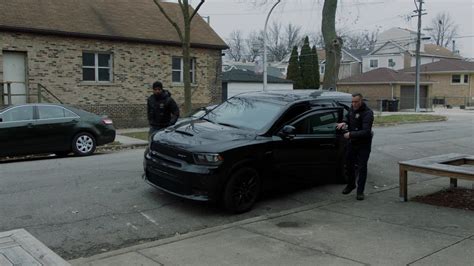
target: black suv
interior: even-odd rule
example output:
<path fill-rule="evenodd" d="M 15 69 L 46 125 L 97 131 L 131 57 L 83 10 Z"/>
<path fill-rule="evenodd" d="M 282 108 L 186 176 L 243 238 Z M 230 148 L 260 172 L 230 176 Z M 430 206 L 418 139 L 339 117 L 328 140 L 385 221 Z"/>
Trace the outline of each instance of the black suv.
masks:
<path fill-rule="evenodd" d="M 174 195 L 198 201 L 215 201 L 223 204 L 225 208 L 234 212 L 245 212 L 254 205 L 262 189 L 279 177 L 300 178 L 312 177 L 316 179 L 327 173 L 341 181 L 344 177 L 344 138 L 336 130 L 336 123 L 340 122 L 351 103 L 351 95 L 346 93 L 316 90 L 294 90 L 292 91 L 275 91 L 244 93 L 227 100 L 199 119 L 189 120 L 160 131 L 153 135 L 149 147 L 145 150 L 144 167 L 144 179 L 151 185 Z"/>

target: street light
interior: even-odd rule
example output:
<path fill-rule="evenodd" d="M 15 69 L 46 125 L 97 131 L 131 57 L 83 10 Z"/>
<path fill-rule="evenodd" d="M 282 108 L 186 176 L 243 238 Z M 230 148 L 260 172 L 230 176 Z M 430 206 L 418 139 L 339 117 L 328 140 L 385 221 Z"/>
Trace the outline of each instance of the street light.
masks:
<path fill-rule="evenodd" d="M 267 39 L 267 26 L 269 18 L 274 8 L 279 4 L 281 0 L 277 0 L 277 2 L 273 5 L 268 14 L 266 18 L 264 29 L 264 40 L 263 44 L 264 48 L 263 54 L 264 52 L 263 59 L 263 91 L 266 91 L 267 89 L 267 43 L 266 45 Z"/>

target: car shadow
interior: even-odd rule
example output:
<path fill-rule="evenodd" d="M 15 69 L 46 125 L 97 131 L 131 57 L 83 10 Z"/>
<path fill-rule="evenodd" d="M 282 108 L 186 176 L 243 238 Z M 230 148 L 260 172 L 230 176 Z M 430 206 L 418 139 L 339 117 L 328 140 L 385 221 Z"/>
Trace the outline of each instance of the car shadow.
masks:
<path fill-rule="evenodd" d="M 76 156 L 72 154 L 65 156 L 58 156 L 54 154 L 50 153 L 52 154 L 44 154 L 28 155 L 24 156 L 8 157 L 0 157 L 0 164 L 11 163 L 16 163 L 25 162 L 46 160 L 59 159 L 75 158 L 79 158 L 82 156 Z M 108 152 L 97 152 L 95 153 L 88 156 L 99 156 L 108 154 Z"/>

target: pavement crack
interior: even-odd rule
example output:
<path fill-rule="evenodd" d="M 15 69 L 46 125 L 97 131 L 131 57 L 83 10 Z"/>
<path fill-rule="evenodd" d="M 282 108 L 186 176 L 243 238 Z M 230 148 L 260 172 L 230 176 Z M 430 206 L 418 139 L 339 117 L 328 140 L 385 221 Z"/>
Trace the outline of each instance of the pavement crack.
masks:
<path fill-rule="evenodd" d="M 417 262 L 435 254 L 447 249 L 460 243 L 466 240 L 470 240 L 470 238 L 474 236 L 474 235 L 472 235 L 465 238 L 455 242 L 445 247 L 439 249 L 431 253 L 424 256 L 409 263 L 406 265 L 411 265 Z"/>

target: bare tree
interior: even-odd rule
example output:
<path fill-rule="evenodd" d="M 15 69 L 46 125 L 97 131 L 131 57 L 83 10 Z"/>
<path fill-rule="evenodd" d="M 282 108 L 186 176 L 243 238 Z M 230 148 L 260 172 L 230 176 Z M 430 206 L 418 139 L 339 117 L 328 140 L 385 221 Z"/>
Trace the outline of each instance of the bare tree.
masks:
<path fill-rule="evenodd" d="M 437 45 L 441 46 L 446 47 L 452 42 L 453 38 L 457 33 L 458 27 L 451 18 L 450 14 L 446 12 L 442 12 L 437 14 L 432 20 L 429 26 L 431 30 L 429 34 L 432 39 Z"/>
<path fill-rule="evenodd" d="M 286 26 L 285 30 L 285 34 L 287 50 L 287 54 L 290 54 L 294 46 L 298 47 L 302 45 L 303 39 L 301 33 L 301 27 L 294 25 L 290 23 Z"/>
<path fill-rule="evenodd" d="M 353 49 L 364 49 L 371 50 L 374 48 L 379 30 L 377 29 L 373 31 L 365 31 L 357 33 L 351 33 L 341 34 L 344 41 L 344 48 Z"/>
<path fill-rule="evenodd" d="M 337 35 L 335 25 L 335 19 L 337 7 L 337 0 L 324 0 L 323 10 L 322 15 L 322 32 L 324 39 L 325 44 L 326 60 L 324 78 L 323 89 L 335 89 L 340 66 L 341 56 L 342 56 L 341 51 L 343 43 L 342 38 Z"/>
<path fill-rule="evenodd" d="M 321 48 L 325 47 L 324 39 L 322 33 L 320 32 L 313 32 L 308 35 L 310 39 L 310 43 L 313 43 L 317 48 Z"/>
<path fill-rule="evenodd" d="M 303 39 L 300 33 L 301 32 L 301 28 L 290 23 L 284 29 L 281 23 L 274 22 L 270 27 L 267 34 L 268 39 L 267 44 L 269 61 L 275 61 L 279 62 L 286 58 L 291 52 L 293 47 L 301 45 Z M 260 32 L 261 36 L 264 36 L 264 32 Z"/>
<path fill-rule="evenodd" d="M 189 72 L 190 74 L 190 62 L 191 60 L 190 55 L 191 23 L 194 17 L 197 13 L 201 6 L 204 4 L 205 0 L 201 0 L 194 10 L 190 7 L 188 0 L 179 0 L 178 2 L 181 9 L 183 22 L 179 23 L 171 17 L 163 7 L 160 0 L 153 0 L 154 2 L 161 12 L 175 29 L 179 37 L 182 44 L 183 58 L 183 69 L 184 97 L 185 103 L 184 108 L 185 114 L 190 113 L 192 109 L 191 94 L 191 82 Z M 184 25 L 181 29 L 180 25 Z"/>
<path fill-rule="evenodd" d="M 255 31 L 252 31 L 248 36 L 245 41 L 247 54 L 245 56 L 247 61 L 251 62 L 255 62 L 255 61 L 259 55 L 260 56 L 263 52 L 263 35 Z"/>
<path fill-rule="evenodd" d="M 230 56 L 232 60 L 237 61 L 241 61 L 246 52 L 245 51 L 245 45 L 241 30 L 234 30 L 230 35 L 230 36 L 227 40 L 227 44 L 230 48 L 226 51 L 229 56 Z"/>

